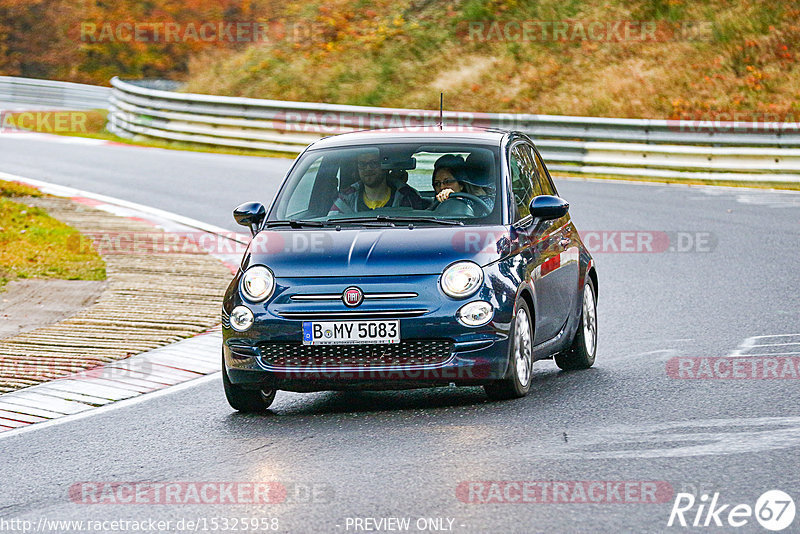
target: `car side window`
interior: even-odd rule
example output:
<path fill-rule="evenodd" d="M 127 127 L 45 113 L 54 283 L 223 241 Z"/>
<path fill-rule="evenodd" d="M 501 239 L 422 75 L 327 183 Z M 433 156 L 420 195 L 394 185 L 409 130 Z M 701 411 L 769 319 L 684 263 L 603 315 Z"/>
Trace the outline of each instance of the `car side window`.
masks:
<path fill-rule="evenodd" d="M 539 183 L 536 177 L 536 167 L 530 150 L 526 150 L 525 144 L 518 144 L 512 147 L 509 156 L 510 171 L 512 183 L 511 185 L 517 212 L 514 218 L 515 222 L 529 215 L 529 206 L 532 199 L 541 194 Z"/>
<path fill-rule="evenodd" d="M 549 178 L 543 162 L 537 151 L 531 149 L 532 156 L 533 155 L 542 194 L 547 195 L 557 196 L 557 193 L 550 179 Z"/>

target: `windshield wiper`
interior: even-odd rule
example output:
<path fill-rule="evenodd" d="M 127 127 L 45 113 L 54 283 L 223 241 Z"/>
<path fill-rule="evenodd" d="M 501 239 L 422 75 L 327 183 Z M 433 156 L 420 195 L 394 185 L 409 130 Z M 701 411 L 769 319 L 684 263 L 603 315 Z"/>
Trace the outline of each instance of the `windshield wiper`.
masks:
<path fill-rule="evenodd" d="M 266 221 L 264 224 L 264 228 L 267 228 L 275 226 L 288 226 L 292 228 L 313 227 L 325 227 L 327 223 L 320 221 L 302 220 L 294 219 L 288 220 L 282 220 Z"/>
<path fill-rule="evenodd" d="M 327 219 L 326 222 L 333 225 L 348 224 L 362 224 L 370 226 L 394 226 L 393 221 L 385 220 L 385 216 L 379 216 L 377 217 L 349 217 L 343 218 Z"/>
<path fill-rule="evenodd" d="M 447 219 L 440 219 L 433 217 L 396 216 L 380 215 L 369 217 L 355 217 L 336 219 L 328 219 L 326 222 L 333 224 L 342 223 L 377 222 L 392 224 L 393 223 L 414 223 L 418 222 L 433 223 L 445 225 L 458 225 L 463 226 L 464 222 Z"/>

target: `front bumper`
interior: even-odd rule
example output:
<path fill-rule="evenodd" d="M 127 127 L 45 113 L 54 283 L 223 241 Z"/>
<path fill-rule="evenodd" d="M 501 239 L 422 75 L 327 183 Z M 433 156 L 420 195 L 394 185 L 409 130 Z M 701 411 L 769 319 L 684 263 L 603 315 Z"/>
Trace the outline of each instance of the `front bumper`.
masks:
<path fill-rule="evenodd" d="M 242 347 L 234 343 L 233 348 L 227 343 L 223 345 L 226 368 L 231 382 L 246 388 L 261 389 L 279 389 L 293 391 L 310 391 L 348 389 L 406 389 L 447 385 L 453 383 L 460 385 L 479 385 L 504 377 L 508 361 L 508 338 L 504 336 L 495 340 L 486 339 L 478 342 L 454 343 L 452 351 L 444 362 L 435 364 L 344 366 L 327 365 L 280 367 L 267 364 L 258 348 L 249 355 L 242 351 Z"/>
<path fill-rule="evenodd" d="M 508 332 L 514 305 L 489 286 L 484 287 L 474 296 L 461 300 L 450 299 L 439 290 L 438 275 L 353 278 L 297 279 L 277 279 L 275 296 L 267 303 L 253 304 L 241 301 L 237 291 L 228 291 L 223 311 L 223 352 L 226 370 L 232 383 L 246 388 L 309 391 L 346 389 L 405 389 L 452 384 L 479 385 L 504 377 L 508 366 Z M 357 319 L 399 319 L 401 345 L 350 345 L 311 347 L 302 345 L 302 322 L 332 315 L 337 320 L 348 320 L 347 313 L 358 313 Z M 416 293 L 418 297 L 392 301 L 365 302 L 355 310 L 338 301 L 297 301 L 291 296 L 340 293 L 354 284 L 367 293 Z M 482 327 L 467 327 L 457 321 L 456 313 L 465 303 L 483 299 L 493 305 L 495 312 L 492 321 Z M 225 315 L 237 305 L 247 305 L 255 315 L 255 325 L 246 332 L 237 332 L 226 326 Z"/>

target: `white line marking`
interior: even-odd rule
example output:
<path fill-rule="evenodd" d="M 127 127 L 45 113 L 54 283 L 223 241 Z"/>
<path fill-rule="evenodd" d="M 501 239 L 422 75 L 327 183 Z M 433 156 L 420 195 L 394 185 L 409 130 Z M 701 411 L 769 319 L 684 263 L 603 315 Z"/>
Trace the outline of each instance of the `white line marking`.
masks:
<path fill-rule="evenodd" d="M 63 144 L 98 146 L 114 146 L 114 143 L 102 139 L 86 138 L 75 136 L 65 136 L 52 134 L 31 132 L 11 132 L 4 134 L 4 138 L 11 140 L 30 140 L 42 142 L 53 142 Z"/>
<path fill-rule="evenodd" d="M 800 355 L 800 338 L 800 334 L 792 333 L 794 334 L 781 334 L 753 336 L 744 339 L 734 351 L 727 355 L 727 357 L 734 358 L 742 357 L 759 356 L 794 355 Z M 787 352 L 762 353 L 749 352 L 760 347 L 786 347 Z M 761 340 L 778 340 L 788 338 L 788 341 L 783 341 L 775 343 L 757 343 Z M 790 350 L 796 348 L 799 350 Z"/>
<path fill-rule="evenodd" d="M 759 356 L 757 357 L 765 356 L 763 357 L 779 356 L 783 356 L 800 355 L 800 351 L 793 352 L 784 352 L 762 353 L 748 353 L 735 356 L 730 355 L 726 357 L 752 357 Z"/>

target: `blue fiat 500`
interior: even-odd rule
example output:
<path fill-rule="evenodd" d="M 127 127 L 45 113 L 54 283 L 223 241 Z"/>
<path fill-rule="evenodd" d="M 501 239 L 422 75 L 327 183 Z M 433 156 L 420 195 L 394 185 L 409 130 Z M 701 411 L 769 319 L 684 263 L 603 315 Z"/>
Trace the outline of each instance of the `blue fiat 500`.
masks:
<path fill-rule="evenodd" d="M 530 389 L 533 361 L 552 357 L 561 369 L 583 369 L 594 364 L 597 341 L 597 277 L 592 259 L 571 220 L 568 203 L 560 198 L 540 154 L 528 137 L 516 131 L 445 129 L 419 133 L 390 129 L 343 134 L 314 142 L 296 159 L 269 210 L 257 202 L 244 203 L 234 211 L 235 220 L 250 229 L 254 237 L 225 296 L 223 306 L 223 384 L 228 401 L 235 410 L 257 412 L 268 409 L 278 389 L 303 392 L 348 389 L 398 389 L 448 385 L 481 386 L 492 400 L 524 397 Z"/>

